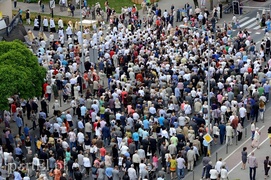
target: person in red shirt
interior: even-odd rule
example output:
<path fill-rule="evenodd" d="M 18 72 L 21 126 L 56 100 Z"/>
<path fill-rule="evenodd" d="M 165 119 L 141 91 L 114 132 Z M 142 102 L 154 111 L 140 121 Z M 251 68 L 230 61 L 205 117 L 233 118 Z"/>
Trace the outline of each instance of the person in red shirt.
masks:
<path fill-rule="evenodd" d="M 46 99 L 48 96 L 48 94 L 46 92 L 46 88 L 48 85 L 47 80 L 43 85 L 43 92 L 41 93 L 43 93 L 42 97 L 46 96 L 45 97 Z"/>
<path fill-rule="evenodd" d="M 136 80 L 139 81 L 143 83 L 143 75 L 140 73 L 139 72 L 136 76 Z"/>
<path fill-rule="evenodd" d="M 113 49 L 111 49 L 111 50 L 109 53 L 111 59 L 112 57 L 115 53 Z"/>
<path fill-rule="evenodd" d="M 101 159 L 104 163 L 105 160 L 106 150 L 103 145 L 101 149 L 100 147 L 100 153 Z"/>
<path fill-rule="evenodd" d="M 13 116 L 13 117 L 14 122 L 17 116 L 17 111 L 16 110 L 17 106 L 16 106 L 15 102 L 11 104 L 11 112 Z"/>

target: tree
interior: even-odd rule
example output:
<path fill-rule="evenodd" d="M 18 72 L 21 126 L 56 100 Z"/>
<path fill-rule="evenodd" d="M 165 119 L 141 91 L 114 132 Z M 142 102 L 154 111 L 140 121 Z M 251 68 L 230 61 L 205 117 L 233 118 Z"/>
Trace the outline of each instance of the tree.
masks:
<path fill-rule="evenodd" d="M 22 98 L 29 99 L 27 98 L 37 97 L 41 95 L 42 91 L 42 85 L 46 76 L 46 69 L 40 66 L 38 63 L 37 57 L 21 42 L 16 40 L 12 42 L 3 42 L 5 41 L 0 42 L 0 110 L 7 109 L 8 105 L 8 98 L 16 94 L 17 94 Z"/>

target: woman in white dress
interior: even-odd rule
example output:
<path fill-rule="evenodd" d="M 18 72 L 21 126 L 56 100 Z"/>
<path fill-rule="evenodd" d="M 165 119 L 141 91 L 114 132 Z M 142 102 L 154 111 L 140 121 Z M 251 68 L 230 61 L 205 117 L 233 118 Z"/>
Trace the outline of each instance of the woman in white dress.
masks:
<path fill-rule="evenodd" d="M 80 86 L 78 83 L 75 87 L 74 85 L 74 95 L 75 99 L 79 99 L 79 96 Z"/>
<path fill-rule="evenodd" d="M 253 139 L 251 147 L 253 147 L 251 148 L 257 147 L 258 150 L 259 148 L 260 134 L 259 129 L 257 126 L 256 129 L 254 136 L 254 139 Z"/>

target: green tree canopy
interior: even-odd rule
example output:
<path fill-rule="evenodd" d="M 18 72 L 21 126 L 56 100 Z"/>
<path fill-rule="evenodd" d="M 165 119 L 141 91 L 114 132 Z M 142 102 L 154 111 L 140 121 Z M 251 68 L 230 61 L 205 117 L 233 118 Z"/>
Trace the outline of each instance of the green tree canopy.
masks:
<path fill-rule="evenodd" d="M 0 110 L 5 110 L 8 106 L 8 101 L 7 99 L 15 94 L 19 94 L 21 98 L 25 98 L 26 99 L 34 97 L 40 96 L 42 91 L 42 85 L 46 76 L 46 69 L 40 66 L 38 63 L 37 57 L 20 41 L 7 42 L 3 41 L 0 44 Z"/>

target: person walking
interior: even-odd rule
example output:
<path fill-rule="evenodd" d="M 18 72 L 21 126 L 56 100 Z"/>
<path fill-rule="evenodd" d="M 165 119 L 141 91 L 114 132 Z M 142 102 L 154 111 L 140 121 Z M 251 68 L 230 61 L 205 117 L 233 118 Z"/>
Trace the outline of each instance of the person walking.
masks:
<path fill-rule="evenodd" d="M 254 156 L 254 152 L 252 152 L 250 156 L 248 158 L 249 170 L 249 174 L 250 180 L 255 180 L 256 174 L 256 170 L 258 166 L 257 158 Z"/>
<path fill-rule="evenodd" d="M 243 151 L 241 153 L 242 164 L 242 168 L 240 169 L 245 170 L 246 166 L 247 158 L 247 150 L 246 152 L 247 148 L 248 147 L 243 147 Z"/>
<path fill-rule="evenodd" d="M 207 176 L 204 175 L 210 172 L 207 171 L 207 167 L 209 163 L 211 160 L 208 153 L 207 154 L 202 160 L 203 167 L 202 178 L 202 179 Z"/>
<path fill-rule="evenodd" d="M 209 173 L 210 173 L 210 179 L 213 180 L 217 180 L 218 176 L 219 176 L 219 172 L 214 168 L 212 168 Z"/>
<path fill-rule="evenodd" d="M 271 125 L 268 129 L 268 137 L 270 141 L 269 140 L 270 144 L 270 148 L 271 146 Z"/>
<path fill-rule="evenodd" d="M 264 161 L 264 165 L 265 179 L 266 179 L 270 176 L 268 174 L 270 169 L 271 161 L 269 160 L 269 156 L 266 156 L 266 159 Z"/>
<path fill-rule="evenodd" d="M 255 132 L 254 139 L 253 139 L 251 147 L 253 147 L 251 148 L 257 147 L 258 150 L 259 148 L 260 134 L 261 134 L 258 127 L 257 127 Z"/>
<path fill-rule="evenodd" d="M 177 176 L 179 180 L 183 179 L 184 177 L 185 163 L 186 163 L 183 157 L 181 156 L 180 155 L 177 159 Z"/>
<path fill-rule="evenodd" d="M 232 136 L 233 138 L 234 132 L 232 127 L 229 122 L 226 126 L 226 144 L 232 145 Z"/>

